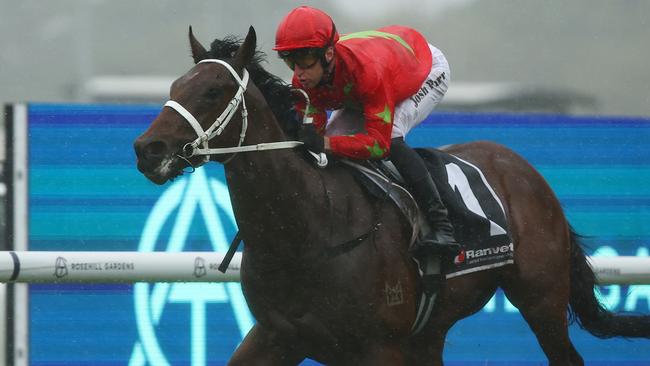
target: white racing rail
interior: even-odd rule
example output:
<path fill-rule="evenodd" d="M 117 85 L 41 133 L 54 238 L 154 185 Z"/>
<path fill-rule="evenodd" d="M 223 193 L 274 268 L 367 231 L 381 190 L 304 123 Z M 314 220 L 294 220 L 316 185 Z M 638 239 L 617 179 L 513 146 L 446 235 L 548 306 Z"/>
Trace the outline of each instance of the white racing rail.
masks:
<path fill-rule="evenodd" d="M 602 285 L 618 284 L 625 285 L 646 285 L 650 284 L 650 257 L 625 256 L 603 257 L 588 257 L 597 279 L 598 283 Z"/>
<path fill-rule="evenodd" d="M 0 282 L 9 283 L 15 282 L 30 283 L 73 283 L 77 282 L 98 283 L 120 282 L 124 283 L 147 282 L 238 282 L 240 278 L 241 253 L 236 253 L 225 274 L 218 271 L 218 267 L 224 257 L 224 253 L 210 252 L 118 252 L 114 251 L 88 252 L 71 251 L 65 252 L 33 251 L 2 251 L 0 255 Z M 600 285 L 623 284 L 650 284 L 650 257 L 588 257 Z"/>
<path fill-rule="evenodd" d="M 47 283 L 73 283 L 77 282 L 98 283 L 109 283 L 120 282 L 124 283 L 147 282 L 238 282 L 240 278 L 241 253 L 236 253 L 224 275 L 218 270 L 225 253 L 209 252 L 133 252 L 105 251 L 89 252 L 73 251 L 63 252 L 41 251 L 0 251 L 0 282 Z"/>

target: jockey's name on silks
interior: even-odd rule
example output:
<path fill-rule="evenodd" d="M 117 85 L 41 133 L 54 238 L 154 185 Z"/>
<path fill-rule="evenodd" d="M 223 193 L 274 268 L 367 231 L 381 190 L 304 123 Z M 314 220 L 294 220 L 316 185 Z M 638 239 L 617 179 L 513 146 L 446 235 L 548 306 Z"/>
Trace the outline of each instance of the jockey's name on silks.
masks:
<path fill-rule="evenodd" d="M 420 88 L 417 93 L 411 96 L 410 99 L 414 104 L 414 107 L 418 108 L 417 107 L 422 100 L 427 96 L 432 89 L 439 86 L 441 82 L 447 79 L 447 78 L 444 72 L 434 80 L 428 78 L 425 82 L 425 85 Z"/>

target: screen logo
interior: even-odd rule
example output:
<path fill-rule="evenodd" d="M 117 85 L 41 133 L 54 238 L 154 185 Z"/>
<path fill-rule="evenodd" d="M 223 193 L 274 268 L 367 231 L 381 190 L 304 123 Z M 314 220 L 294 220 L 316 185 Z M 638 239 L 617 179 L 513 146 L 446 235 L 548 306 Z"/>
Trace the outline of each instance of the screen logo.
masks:
<path fill-rule="evenodd" d="M 170 305 L 183 303 L 188 304 L 191 312 L 188 332 L 191 336 L 190 354 L 188 358 L 193 366 L 202 366 L 207 364 L 206 355 L 206 313 L 210 304 L 219 303 L 230 303 L 233 316 L 237 322 L 242 339 L 254 324 L 253 318 L 248 310 L 239 283 L 136 283 L 134 287 L 135 314 L 139 339 L 134 345 L 129 364 L 131 366 L 157 365 L 164 366 L 171 364 L 159 342 L 156 332 L 165 308 Z M 138 251 L 154 251 L 166 243 L 165 251 L 172 252 L 183 251 L 194 217 L 203 219 L 207 232 L 206 239 L 210 241 L 212 250 L 222 252 L 227 251 L 229 242 L 224 229 L 225 224 L 236 227 L 227 187 L 217 179 L 207 177 L 206 169 L 200 168 L 187 178 L 178 179 L 163 193 L 154 206 L 146 222 L 140 241 Z M 198 277 L 205 275 L 205 260 L 198 256 L 195 262 L 194 275 Z M 169 233 L 165 238 L 160 234 Z M 227 222 L 222 222 L 225 215 Z"/>

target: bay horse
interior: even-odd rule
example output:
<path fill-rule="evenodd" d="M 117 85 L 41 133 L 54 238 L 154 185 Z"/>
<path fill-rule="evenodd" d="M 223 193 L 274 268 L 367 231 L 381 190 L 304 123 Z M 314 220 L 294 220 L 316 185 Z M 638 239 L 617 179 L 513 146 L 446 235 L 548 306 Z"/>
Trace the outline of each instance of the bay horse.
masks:
<path fill-rule="evenodd" d="M 422 332 L 411 334 L 421 284 L 417 268 L 408 251 L 411 229 L 396 207 L 368 194 L 343 164 L 331 164 L 325 169 L 315 167 L 301 148 L 264 150 L 259 144 L 291 141 L 291 88 L 259 66 L 263 56 L 256 48 L 256 35 L 252 26 L 243 42 L 216 40 L 208 51 L 195 38 L 190 27 L 189 36 L 194 66 L 171 85 L 170 100 L 134 144 L 138 169 L 150 180 L 161 185 L 183 173 L 184 169 L 200 166 L 210 160 L 223 162 L 233 210 L 244 244 L 240 283 L 249 307 L 257 322 L 231 357 L 230 365 L 297 365 L 306 357 L 331 365 L 441 365 L 445 335 L 456 322 L 481 310 L 499 287 L 528 323 L 551 365 L 583 365 L 583 360 L 569 339 L 568 324 L 574 320 L 597 337 L 650 337 L 650 316 L 613 314 L 604 308 L 594 295 L 595 275 L 551 188 L 539 173 L 519 155 L 505 147 L 487 141 L 449 146 L 446 151 L 479 167 L 504 205 L 514 244 L 514 264 L 451 278 L 442 283 L 432 316 Z M 403 301 L 387 302 L 387 288 L 401 285 Z M 364 242 L 340 252 L 337 245 L 362 237 Z M 260 151 L 235 153 L 228 148 L 241 146 Z M 201 150 L 212 154 L 209 158 L 196 154 Z M 372 230 L 375 219 L 381 223 Z"/>

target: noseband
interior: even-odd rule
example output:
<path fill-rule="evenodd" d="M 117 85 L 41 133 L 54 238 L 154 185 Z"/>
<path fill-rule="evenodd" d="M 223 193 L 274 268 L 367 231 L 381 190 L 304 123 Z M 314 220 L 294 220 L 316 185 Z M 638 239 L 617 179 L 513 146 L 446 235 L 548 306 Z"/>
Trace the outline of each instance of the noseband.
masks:
<path fill-rule="evenodd" d="M 217 63 L 223 65 L 231 74 L 240 87 L 225 109 L 208 129 L 204 131 L 197 119 L 185 108 L 177 102 L 172 100 L 167 101 L 164 106 L 172 108 L 186 120 L 195 131 L 198 137 L 193 141 L 184 145 L 179 157 L 189 163 L 189 158 L 198 155 L 204 155 L 203 163 L 208 163 L 210 155 L 233 154 L 240 152 L 293 148 L 304 144 L 299 141 L 286 141 L 256 144 L 256 145 L 241 146 L 245 138 L 248 124 L 248 113 L 244 97 L 249 79 L 249 72 L 244 67 L 242 79 L 230 64 L 222 60 L 216 59 L 204 59 L 197 63 Z M 208 142 L 213 138 L 221 134 L 233 117 L 241 103 L 242 128 L 237 146 L 226 148 L 209 148 Z M 327 166 L 327 159 L 325 153 L 317 154 L 310 152 L 316 160 L 318 166 L 323 167 Z M 306 118 L 306 124 L 312 121 Z M 235 156 L 233 155 L 224 164 Z M 306 93 L 302 92 L 306 98 Z"/>

